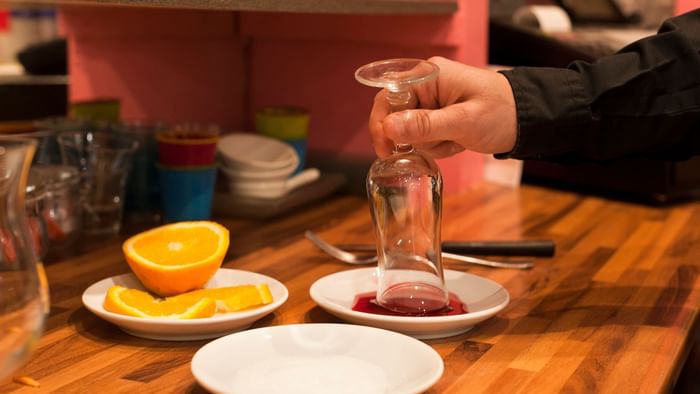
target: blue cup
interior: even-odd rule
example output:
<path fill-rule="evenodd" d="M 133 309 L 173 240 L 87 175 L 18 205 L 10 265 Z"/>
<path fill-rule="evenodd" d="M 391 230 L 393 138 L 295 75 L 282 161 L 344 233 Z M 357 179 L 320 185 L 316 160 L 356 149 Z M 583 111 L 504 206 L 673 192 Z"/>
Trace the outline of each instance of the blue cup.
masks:
<path fill-rule="evenodd" d="M 158 165 L 159 180 L 161 195 L 161 206 L 163 217 L 163 221 L 167 223 L 180 221 L 207 220 L 211 218 L 212 203 L 217 171 L 216 166 L 194 167 L 171 167 Z"/>
<path fill-rule="evenodd" d="M 139 142 L 139 146 L 134 155 L 132 166 L 126 187 L 125 208 L 126 212 L 138 212 L 142 213 L 156 211 L 160 203 L 160 194 L 157 167 L 158 153 L 155 135 L 159 131 L 167 129 L 164 123 L 146 123 L 129 121 L 131 122 L 121 122 L 110 125 L 111 129 L 118 133 L 123 133 L 131 136 Z"/>
<path fill-rule="evenodd" d="M 294 174 L 301 172 L 305 167 L 309 121 L 309 112 L 303 108 L 282 106 L 273 106 L 264 108 L 256 112 L 255 122 L 257 131 L 261 134 L 281 140 L 294 147 L 299 157 L 299 166 L 295 169 Z"/>
<path fill-rule="evenodd" d="M 296 151 L 298 155 L 299 159 L 299 163 L 297 167 L 294 172 L 294 174 L 298 174 L 299 172 L 303 171 L 305 167 L 307 144 L 307 139 L 298 139 L 296 140 L 290 140 L 284 141 L 293 147 Z"/>

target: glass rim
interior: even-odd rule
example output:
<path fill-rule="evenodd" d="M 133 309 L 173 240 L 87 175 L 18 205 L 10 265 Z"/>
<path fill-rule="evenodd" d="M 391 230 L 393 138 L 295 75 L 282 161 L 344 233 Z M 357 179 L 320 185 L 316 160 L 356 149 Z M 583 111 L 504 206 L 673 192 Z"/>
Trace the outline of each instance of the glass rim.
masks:
<path fill-rule="evenodd" d="M 368 86 L 383 88 L 389 88 L 393 86 L 405 87 L 429 81 L 437 78 L 439 74 L 440 69 L 435 63 L 425 60 L 417 58 L 394 58 L 375 61 L 364 65 L 360 67 L 356 70 L 354 75 L 356 80 L 361 83 Z M 421 65 L 425 65 L 430 67 L 431 71 L 406 80 L 391 81 L 384 79 L 372 79 L 362 75 L 366 71 L 388 65 L 401 65 L 414 64 L 414 66 Z"/>
<path fill-rule="evenodd" d="M 45 129 L 36 129 L 36 130 L 17 133 L 13 135 L 15 135 L 19 137 L 24 137 L 33 139 L 36 138 L 46 137 L 58 134 L 59 132 L 55 130 Z"/>
<path fill-rule="evenodd" d="M 219 135 L 209 134 L 211 135 L 203 134 L 203 138 L 190 137 L 186 136 L 182 138 L 175 137 L 167 132 L 159 132 L 155 134 L 156 141 L 169 144 L 176 145 L 200 145 L 217 144 L 220 138 Z"/>
<path fill-rule="evenodd" d="M 135 138 L 127 133 L 120 133 L 103 130 L 86 130 L 81 131 L 62 131 L 57 134 L 57 140 L 60 145 L 77 149 L 81 148 L 70 137 L 79 136 L 84 139 L 85 134 L 93 133 L 106 135 L 110 137 L 127 143 L 127 145 L 122 147 L 117 147 L 109 146 L 109 144 L 102 144 L 98 142 L 91 142 L 87 144 L 82 149 L 88 150 L 101 149 L 108 151 L 121 151 L 132 152 L 137 150 L 139 146 L 139 141 Z"/>
<path fill-rule="evenodd" d="M 14 142 L 13 146 L 17 147 L 18 146 L 30 146 L 36 148 L 38 144 L 36 140 L 30 137 L 25 136 L 21 135 L 10 135 L 0 134 L 0 146 L 4 146 L 3 142 Z"/>

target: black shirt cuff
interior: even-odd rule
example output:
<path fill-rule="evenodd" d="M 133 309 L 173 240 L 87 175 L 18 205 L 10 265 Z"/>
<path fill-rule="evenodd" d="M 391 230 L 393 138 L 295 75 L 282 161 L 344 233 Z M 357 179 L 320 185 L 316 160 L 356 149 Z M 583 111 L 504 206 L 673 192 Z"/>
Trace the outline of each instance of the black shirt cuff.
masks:
<path fill-rule="evenodd" d="M 590 100 L 585 91 L 578 72 L 568 69 L 518 67 L 513 69 L 500 71 L 509 81 L 515 98 L 518 126 L 516 143 L 512 151 L 494 155 L 500 159 L 510 158 L 521 159 L 543 159 L 562 155 L 588 145 L 591 141 L 585 141 L 592 135 L 588 132 L 595 124 L 590 108 Z"/>

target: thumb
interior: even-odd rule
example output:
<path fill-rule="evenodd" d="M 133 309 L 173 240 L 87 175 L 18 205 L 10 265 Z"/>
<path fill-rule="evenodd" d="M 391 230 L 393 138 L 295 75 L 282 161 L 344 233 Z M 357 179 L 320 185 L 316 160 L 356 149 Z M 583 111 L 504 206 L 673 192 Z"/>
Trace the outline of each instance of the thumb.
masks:
<path fill-rule="evenodd" d="M 425 142 L 450 140 L 454 138 L 454 132 L 460 129 L 459 124 L 465 121 L 463 111 L 456 111 L 453 105 L 445 108 L 435 110 L 423 109 L 406 110 L 388 115 L 383 121 L 383 128 L 386 137 L 397 143 L 405 143 L 409 144 Z"/>

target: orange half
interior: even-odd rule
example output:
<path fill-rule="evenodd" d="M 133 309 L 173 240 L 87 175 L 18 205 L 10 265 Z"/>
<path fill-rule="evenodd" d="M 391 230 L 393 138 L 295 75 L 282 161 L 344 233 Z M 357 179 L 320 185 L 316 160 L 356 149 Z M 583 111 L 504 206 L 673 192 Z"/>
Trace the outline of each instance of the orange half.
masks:
<path fill-rule="evenodd" d="M 123 252 L 128 263 L 133 272 L 147 289 L 161 296 L 170 296 L 201 288 L 216 272 L 225 257 L 229 244 L 229 231 L 224 227 L 212 221 L 196 221 L 194 222 L 179 222 L 158 227 L 138 234 L 126 240 L 123 245 Z"/>

